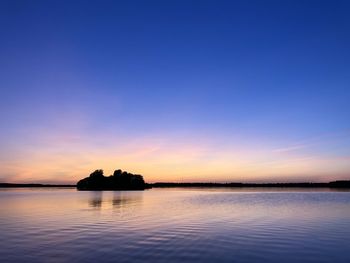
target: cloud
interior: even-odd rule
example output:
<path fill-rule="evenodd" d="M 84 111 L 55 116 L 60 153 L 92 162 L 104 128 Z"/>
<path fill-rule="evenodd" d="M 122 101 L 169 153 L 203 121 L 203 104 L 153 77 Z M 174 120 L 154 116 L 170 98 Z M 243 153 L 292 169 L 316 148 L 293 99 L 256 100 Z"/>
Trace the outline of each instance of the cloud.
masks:
<path fill-rule="evenodd" d="M 298 150 L 307 148 L 307 147 L 311 145 L 309 144 L 301 144 L 297 145 L 294 145 L 283 148 L 281 148 L 273 149 L 273 152 L 281 153 L 288 152 L 296 151 Z"/>
<path fill-rule="evenodd" d="M 321 146 L 325 146 L 330 144 L 333 145 L 338 143 L 342 143 L 345 141 L 349 141 L 350 137 L 350 131 L 348 130 L 343 130 L 345 131 L 333 132 L 327 133 L 312 137 L 293 143 L 289 144 L 286 146 L 279 147 L 272 150 L 272 152 L 281 153 L 298 152 L 296 151 L 306 150 L 311 148 L 315 148 Z"/>

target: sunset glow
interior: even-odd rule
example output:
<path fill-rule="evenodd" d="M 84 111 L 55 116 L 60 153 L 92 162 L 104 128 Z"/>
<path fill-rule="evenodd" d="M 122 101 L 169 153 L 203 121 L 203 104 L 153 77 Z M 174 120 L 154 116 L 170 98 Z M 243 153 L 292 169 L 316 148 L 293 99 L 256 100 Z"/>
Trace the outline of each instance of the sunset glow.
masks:
<path fill-rule="evenodd" d="M 287 7 L 279 2 L 250 5 L 241 2 L 234 5 L 227 1 L 219 12 L 215 2 L 204 4 L 200 7 L 183 1 L 134 4 L 118 1 L 81 5 L 77 2 L 57 8 L 58 2 L 37 2 L 24 8 L 20 5 L 2 3 L 0 9 L 2 22 L 0 48 L 1 123 L 0 138 L 0 182 L 74 183 L 96 169 L 103 169 L 108 176 L 117 168 L 144 175 L 146 182 L 289 182 L 312 181 L 319 182 L 350 178 L 350 108 L 349 71 L 350 61 L 349 14 L 340 6 L 324 6 L 318 2 L 316 8 L 308 1 L 301 10 L 298 3 L 291 2 Z M 260 4 L 267 8 L 263 13 Z M 326 12 L 329 19 L 323 19 Z"/>

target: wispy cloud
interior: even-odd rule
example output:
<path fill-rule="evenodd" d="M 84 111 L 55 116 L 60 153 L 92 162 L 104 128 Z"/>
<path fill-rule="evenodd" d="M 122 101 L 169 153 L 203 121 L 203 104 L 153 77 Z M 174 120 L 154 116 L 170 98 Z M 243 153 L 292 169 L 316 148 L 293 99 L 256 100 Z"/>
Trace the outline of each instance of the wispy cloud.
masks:
<path fill-rule="evenodd" d="M 272 152 L 280 153 L 284 153 L 295 152 L 315 147 L 322 145 L 324 145 L 337 142 L 339 141 L 343 141 L 345 139 L 350 139 L 350 131 L 348 130 L 343 130 L 345 131 L 338 132 L 334 132 L 323 134 L 313 137 L 312 137 L 283 146 L 273 149 Z"/>
<path fill-rule="evenodd" d="M 273 152 L 282 153 L 287 152 L 291 152 L 299 150 L 304 149 L 310 146 L 310 144 L 299 144 L 295 145 L 289 146 L 282 148 L 273 149 Z"/>

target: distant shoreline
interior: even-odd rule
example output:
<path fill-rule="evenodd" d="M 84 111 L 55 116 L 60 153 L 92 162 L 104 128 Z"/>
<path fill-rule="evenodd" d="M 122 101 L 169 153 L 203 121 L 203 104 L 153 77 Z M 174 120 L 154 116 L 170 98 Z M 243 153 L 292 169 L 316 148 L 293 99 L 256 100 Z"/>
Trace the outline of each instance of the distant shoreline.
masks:
<path fill-rule="evenodd" d="M 178 187 L 187 188 L 195 187 L 206 188 L 216 188 L 220 187 L 227 188 L 350 188 L 350 180 L 346 181 L 334 181 L 326 183 L 310 183 L 306 182 L 300 183 L 180 183 L 162 182 L 147 184 L 151 188 L 180 188 Z M 57 188 L 63 187 L 70 188 L 75 188 L 77 185 L 63 184 L 41 184 L 37 183 L 33 184 L 2 183 L 0 183 L 0 188 L 41 188 L 52 187 Z"/>
<path fill-rule="evenodd" d="M 34 188 L 51 187 L 65 187 L 74 188 L 77 186 L 75 185 L 57 184 L 41 184 L 37 183 L 31 184 L 26 184 L 8 183 L 0 183 L 0 188 Z"/>
<path fill-rule="evenodd" d="M 208 188 L 215 187 L 238 188 L 278 188 L 350 188 L 350 180 L 348 181 L 336 181 L 325 183 L 310 183 L 306 182 L 300 183 L 154 183 L 150 185 L 155 188 L 179 187 L 201 187 Z"/>

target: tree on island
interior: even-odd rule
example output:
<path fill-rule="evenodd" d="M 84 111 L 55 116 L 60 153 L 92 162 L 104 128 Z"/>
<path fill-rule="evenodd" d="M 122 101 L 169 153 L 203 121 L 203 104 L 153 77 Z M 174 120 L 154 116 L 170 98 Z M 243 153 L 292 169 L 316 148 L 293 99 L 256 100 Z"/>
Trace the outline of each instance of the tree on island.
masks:
<path fill-rule="evenodd" d="M 114 171 L 113 175 L 105 177 L 102 169 L 99 169 L 90 174 L 90 176 L 85 178 L 81 180 L 77 183 L 77 189 L 80 190 L 143 190 L 150 187 L 144 182 L 144 180 L 141 175 L 129 173 L 125 171 L 119 169 Z"/>

